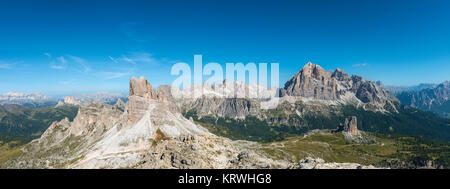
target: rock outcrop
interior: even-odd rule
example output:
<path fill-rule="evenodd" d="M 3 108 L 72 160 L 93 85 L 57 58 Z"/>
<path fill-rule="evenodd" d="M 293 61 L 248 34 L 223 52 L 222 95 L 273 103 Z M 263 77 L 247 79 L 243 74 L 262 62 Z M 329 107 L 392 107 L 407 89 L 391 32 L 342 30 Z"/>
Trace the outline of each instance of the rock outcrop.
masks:
<path fill-rule="evenodd" d="M 119 98 L 114 105 L 116 107 L 122 110 L 124 110 L 126 108 L 126 104 Z"/>
<path fill-rule="evenodd" d="M 351 135 L 358 135 L 359 133 L 357 126 L 357 117 L 355 116 L 351 116 L 346 118 L 344 124 L 341 124 L 338 129 L 338 131 L 346 132 L 347 133 Z"/>
<path fill-rule="evenodd" d="M 138 122 L 148 110 L 150 105 L 152 101 L 167 101 L 167 97 L 163 94 L 161 94 L 151 86 L 151 85 L 143 76 L 139 79 L 134 77 L 130 79 L 129 91 L 129 95 L 127 103 L 127 108 L 128 124 L 134 124 Z M 169 109 L 176 109 L 176 107 L 168 102 L 167 103 Z"/>
<path fill-rule="evenodd" d="M 135 77 L 134 77 L 130 79 L 129 90 L 129 96 L 136 96 L 143 97 L 149 99 L 158 99 L 159 97 L 158 93 L 144 77 L 142 77 L 139 79 L 138 79 Z"/>

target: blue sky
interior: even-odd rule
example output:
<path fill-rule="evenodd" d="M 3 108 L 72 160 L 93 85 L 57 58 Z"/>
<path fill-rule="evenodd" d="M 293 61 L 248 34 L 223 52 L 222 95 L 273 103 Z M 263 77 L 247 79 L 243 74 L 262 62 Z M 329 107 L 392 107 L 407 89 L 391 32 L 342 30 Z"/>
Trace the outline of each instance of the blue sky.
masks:
<path fill-rule="evenodd" d="M 379 80 L 388 85 L 414 85 L 420 83 L 438 83 L 449 79 L 450 57 L 450 2 L 445 0 L 401 1 L 336 0 L 320 1 L 236 1 L 113 1 L 97 1 L 1 0 L 0 8 L 0 94 L 10 91 L 27 92 L 39 92 L 55 96 L 104 91 L 127 93 L 130 76 L 145 76 L 153 85 L 170 84 L 177 77 L 169 75 L 172 64 L 182 61 L 193 64 L 193 54 L 203 54 L 203 63 L 216 62 L 220 64 L 242 62 L 278 62 L 280 67 L 280 86 L 310 60 L 330 71 L 338 67 L 350 74 L 360 75 L 369 80 Z"/>

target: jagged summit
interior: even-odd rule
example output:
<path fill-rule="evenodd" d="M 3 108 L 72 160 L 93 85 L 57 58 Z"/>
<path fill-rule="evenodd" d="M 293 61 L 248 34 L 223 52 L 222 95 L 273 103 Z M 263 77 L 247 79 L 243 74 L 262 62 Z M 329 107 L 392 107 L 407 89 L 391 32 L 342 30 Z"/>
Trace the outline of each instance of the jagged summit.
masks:
<path fill-rule="evenodd" d="M 146 79 L 142 76 L 138 80 L 136 77 L 132 77 L 130 80 L 129 96 L 133 96 L 133 95 L 142 97 L 147 98 L 153 99 L 157 99 L 158 96 L 156 91 Z"/>
<path fill-rule="evenodd" d="M 337 80 L 331 77 L 331 75 L 318 65 L 308 62 L 301 70 L 285 83 L 286 95 L 293 96 L 312 97 L 316 99 L 329 100 L 333 100 L 339 98 L 336 93 L 337 89 Z"/>
<path fill-rule="evenodd" d="M 314 64 L 310 62 L 309 62 L 300 70 L 300 74 L 306 76 L 312 77 L 317 79 L 321 79 L 327 72 L 320 66 L 316 64 Z"/>
<path fill-rule="evenodd" d="M 351 80 L 351 77 L 341 69 L 340 68 L 336 68 L 336 70 L 332 73 L 331 77 L 334 78 L 336 78 L 338 81 Z"/>
<path fill-rule="evenodd" d="M 140 80 L 135 77 L 131 77 L 129 85 L 130 89 L 127 105 L 128 120 L 128 124 L 133 124 L 138 122 L 143 116 L 149 108 L 151 101 L 148 100 L 166 101 L 167 97 L 163 94 L 154 89 L 150 83 L 144 77 L 140 77 Z M 173 105 L 167 102 L 167 107 L 171 110 L 177 109 Z"/>

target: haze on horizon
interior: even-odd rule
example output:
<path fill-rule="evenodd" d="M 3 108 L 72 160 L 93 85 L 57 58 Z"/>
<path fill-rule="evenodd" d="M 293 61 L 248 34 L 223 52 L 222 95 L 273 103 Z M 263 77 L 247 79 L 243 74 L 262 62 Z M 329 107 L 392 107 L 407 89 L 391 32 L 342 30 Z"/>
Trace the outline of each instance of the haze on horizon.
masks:
<path fill-rule="evenodd" d="M 450 57 L 450 2 L 437 0 L 421 1 L 312 1 L 308 2 L 292 1 L 223 1 L 169 1 L 159 2 L 137 1 L 60 1 L 6 0 L 0 2 L 0 44 L 0 95 L 12 91 L 27 93 L 38 92 L 53 96 L 93 93 L 97 91 L 105 91 L 122 94 L 127 92 L 129 78 L 133 76 L 144 76 L 156 87 L 162 84 L 170 84 L 177 76 L 170 76 L 171 65 L 184 61 L 192 66 L 195 54 L 203 55 L 203 63 L 216 62 L 220 64 L 243 62 L 267 63 L 278 62 L 280 67 L 280 87 L 309 61 L 321 66 L 326 70 L 342 69 L 349 74 L 363 76 L 366 80 L 381 81 L 386 85 L 409 86 L 424 83 L 440 83 L 449 79 Z"/>

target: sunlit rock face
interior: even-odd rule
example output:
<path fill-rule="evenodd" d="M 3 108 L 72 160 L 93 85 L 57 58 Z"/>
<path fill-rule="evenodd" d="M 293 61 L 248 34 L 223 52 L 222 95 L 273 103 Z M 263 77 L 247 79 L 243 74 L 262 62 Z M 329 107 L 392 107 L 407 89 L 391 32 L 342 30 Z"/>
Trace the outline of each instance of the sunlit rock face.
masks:
<path fill-rule="evenodd" d="M 129 97 L 130 96 L 138 96 L 143 97 L 149 99 L 157 99 L 158 97 L 157 91 L 153 88 L 149 82 L 143 77 L 142 76 L 139 80 L 135 77 L 134 77 L 130 79 Z"/>
<path fill-rule="evenodd" d="M 379 86 L 376 82 L 368 81 L 359 76 L 351 76 L 351 77 L 342 70 L 338 68 L 333 72 L 331 71 L 326 71 L 318 65 L 308 62 L 301 70 L 285 83 L 285 87 L 281 91 L 282 96 L 289 96 L 321 100 L 340 100 L 349 96 L 352 96 L 362 103 L 366 104 L 368 109 L 396 112 L 394 103 L 399 101 L 392 95 Z"/>
<path fill-rule="evenodd" d="M 286 82 L 285 86 L 286 94 L 292 96 L 312 97 L 316 99 L 329 100 L 333 100 L 339 98 L 337 93 L 338 89 L 337 84 L 337 80 L 335 77 L 331 77 L 332 74 L 330 72 L 326 72 L 323 68 L 318 65 L 313 64 L 309 62 L 295 75 L 291 79 Z"/>
<path fill-rule="evenodd" d="M 166 101 L 167 97 L 163 94 L 161 94 L 151 86 L 151 85 L 143 76 L 139 79 L 133 76 L 130 80 L 129 98 L 128 96 L 127 106 L 128 124 L 133 124 L 139 121 L 147 110 L 148 110 L 150 105 L 152 101 Z M 176 107 L 172 107 L 170 103 L 168 103 L 169 109 L 176 109 Z"/>

